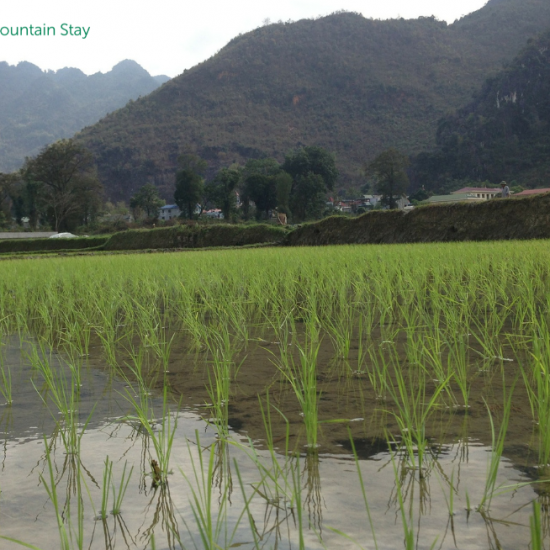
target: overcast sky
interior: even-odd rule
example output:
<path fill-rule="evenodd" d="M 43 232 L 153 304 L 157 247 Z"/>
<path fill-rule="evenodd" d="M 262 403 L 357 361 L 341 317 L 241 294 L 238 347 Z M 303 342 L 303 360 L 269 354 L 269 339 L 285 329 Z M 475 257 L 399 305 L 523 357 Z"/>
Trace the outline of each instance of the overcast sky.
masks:
<path fill-rule="evenodd" d="M 482 7 L 488 0 L 324 0 L 266 0 L 259 2 L 248 0 L 212 0 L 208 1 L 140 0 L 3 0 L 0 12 L 0 60 L 13 64 L 23 60 L 29 61 L 44 69 L 56 70 L 67 66 L 78 67 L 86 73 L 106 72 L 122 59 L 133 59 L 153 75 L 164 74 L 173 77 L 213 55 L 235 36 L 261 26 L 266 19 L 276 22 L 316 17 L 341 10 L 360 12 L 366 17 L 385 19 L 399 17 L 410 18 L 435 15 L 439 19 L 452 23 L 456 19 Z M 55 31 L 48 36 L 2 36 L 13 27 L 30 27 L 53 27 Z"/>

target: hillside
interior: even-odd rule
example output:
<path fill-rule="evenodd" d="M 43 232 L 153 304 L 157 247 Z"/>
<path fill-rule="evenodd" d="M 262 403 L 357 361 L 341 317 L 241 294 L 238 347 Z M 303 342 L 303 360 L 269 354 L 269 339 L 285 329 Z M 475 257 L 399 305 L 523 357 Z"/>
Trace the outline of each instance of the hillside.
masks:
<path fill-rule="evenodd" d="M 474 100 L 451 116 L 446 117 L 440 121 L 437 136 L 437 148 L 433 152 L 419 155 L 413 162 L 414 183 L 416 187 L 423 185 L 428 189 L 439 189 L 452 186 L 452 180 L 487 180 L 496 184 L 504 179 L 516 182 L 526 187 L 548 187 L 550 169 L 550 32 L 546 32 L 535 39 L 529 41 L 528 46 L 503 70 L 486 82 Z"/>
<path fill-rule="evenodd" d="M 109 72 L 87 76 L 77 68 L 66 68 L 56 71 L 42 71 L 39 67 L 27 62 L 21 62 L 16 67 L 0 61 L 0 172 L 7 172 L 20 168 L 25 157 L 34 155 L 45 145 L 62 138 L 70 137 L 85 126 L 95 123 L 106 114 L 125 105 L 128 101 L 152 92 L 169 77 L 153 77 L 135 62 L 127 60 L 118 64 Z"/>
<path fill-rule="evenodd" d="M 341 174 L 340 187 L 362 184 L 361 165 L 390 145 L 412 155 L 433 146 L 438 120 L 470 99 L 489 74 L 496 74 L 504 62 L 511 60 L 530 37 L 550 26 L 550 3 L 546 0 L 492 0 L 484 8 L 450 25 L 433 19 L 374 21 L 352 13 L 339 13 L 318 19 L 268 25 L 231 40 L 217 55 L 179 76 L 155 92 L 104 118 L 101 122 L 81 132 L 79 139 L 95 153 L 101 177 L 112 200 L 127 199 L 138 187 L 150 181 L 158 185 L 167 199 L 172 197 L 176 158 L 189 147 L 208 161 L 210 175 L 221 166 L 263 156 L 273 156 L 280 160 L 288 150 L 304 145 L 320 145 L 336 153 Z"/>

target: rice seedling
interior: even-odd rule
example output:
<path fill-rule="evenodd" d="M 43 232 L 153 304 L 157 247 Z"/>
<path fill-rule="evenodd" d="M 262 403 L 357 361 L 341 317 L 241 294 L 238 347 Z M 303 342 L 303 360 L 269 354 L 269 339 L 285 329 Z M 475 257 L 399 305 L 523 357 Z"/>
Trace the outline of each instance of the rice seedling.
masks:
<path fill-rule="evenodd" d="M 433 412 L 442 392 L 445 391 L 452 375 L 443 380 L 438 381 L 431 397 L 427 392 L 426 373 L 422 368 L 408 371 L 408 379 L 406 379 L 399 364 L 394 363 L 394 373 L 395 383 L 391 380 L 387 384 L 387 391 L 397 408 L 397 412 L 388 411 L 396 420 L 400 429 L 400 440 L 404 446 L 412 469 L 418 469 L 419 477 L 423 477 L 424 460 L 427 447 L 426 426 L 428 419 Z"/>
<path fill-rule="evenodd" d="M 138 396 L 134 395 L 132 387 L 126 387 L 124 395 L 126 399 L 132 406 L 134 414 L 125 416 L 123 420 L 130 421 L 137 421 L 142 431 L 142 434 L 150 438 L 153 445 L 158 462 L 158 472 L 154 469 L 154 476 L 159 477 L 155 480 L 158 486 L 167 482 L 167 476 L 170 472 L 169 467 L 170 457 L 173 445 L 175 433 L 177 426 L 178 414 L 171 411 L 168 401 L 169 395 L 166 383 L 163 388 L 163 399 L 161 417 L 156 419 L 150 406 L 149 392 L 145 390 L 143 386 L 140 387 Z"/>
<path fill-rule="evenodd" d="M 209 369 L 208 376 L 208 393 L 212 404 L 213 418 L 213 424 L 215 425 L 220 437 L 226 436 L 228 432 L 228 411 L 231 383 L 236 376 L 240 365 L 236 365 L 235 356 L 238 352 L 238 348 L 234 346 L 226 325 L 219 325 L 211 330 L 206 340 L 212 362 L 212 373 Z"/>
<path fill-rule="evenodd" d="M 117 515 L 121 513 L 121 508 L 124 497 L 129 483 L 132 475 L 133 467 L 131 467 L 129 472 L 126 475 L 127 462 L 125 462 L 118 487 L 112 481 L 113 502 L 113 506 L 111 512 L 113 515 Z"/>
<path fill-rule="evenodd" d="M 485 402 L 487 410 L 491 428 L 492 445 L 491 446 L 490 458 L 488 462 L 486 480 L 483 495 L 481 501 L 477 507 L 478 511 L 485 512 L 489 510 L 493 496 L 495 492 L 498 470 L 504 447 L 505 439 L 511 412 L 511 403 L 515 382 L 507 396 L 505 386 L 503 386 L 504 390 L 503 412 L 499 429 L 498 436 L 496 433 L 492 414 L 489 405 Z"/>
<path fill-rule="evenodd" d="M 542 527 L 541 529 L 540 505 L 538 501 L 534 499 L 533 504 L 533 514 L 530 518 L 531 544 L 531 550 L 543 550 L 544 546 L 543 547 Z"/>
<path fill-rule="evenodd" d="M 290 457 L 288 428 L 284 449 L 277 453 L 271 426 L 269 396 L 263 409 L 266 437 L 251 432 L 245 451 L 257 473 L 252 491 L 241 487 L 243 511 L 252 526 L 256 499 L 282 518 L 292 509 L 301 538 L 297 545 L 306 546 L 309 510 L 310 528 L 320 533 L 319 496 L 325 488 L 315 452 L 320 439 L 319 423 L 330 421 L 344 402 L 365 417 L 361 430 L 382 432 L 376 399 L 387 398 L 384 420 L 399 428 L 393 435 L 399 478 L 396 499 L 406 501 L 408 488 L 424 483 L 435 460 L 431 442 L 440 439 L 441 420 L 452 426 L 446 438 L 467 438 L 472 426 L 457 427 L 463 406 L 475 409 L 483 397 L 493 407 L 495 378 L 500 369 L 505 387 L 510 388 L 509 347 L 522 368 L 527 395 L 537 427 L 538 466 L 541 477 L 550 458 L 547 370 L 550 254 L 543 243 L 435 245 L 412 247 L 347 247 L 324 249 L 276 249 L 189 253 L 193 261 L 181 261 L 182 256 L 86 258 L 44 259 L 40 267 L 20 262 L 16 269 L 7 263 L 0 285 L 1 332 L 20 335 L 37 350 L 30 353 L 36 386 L 55 414 L 67 448 L 75 456 L 83 429 L 78 421 L 83 373 L 82 358 L 102 346 L 108 362 L 123 368 L 110 368 L 129 385 L 122 393 L 131 410 L 124 419 L 139 426 L 139 437 L 148 443 L 140 470 L 152 471 L 156 497 L 167 492 L 166 480 L 178 416 L 168 408 L 168 379 L 186 396 L 185 367 L 209 361 L 209 399 L 220 440 L 209 450 L 215 454 L 209 475 L 210 457 L 196 458 L 196 476 L 191 483 L 213 483 L 216 499 L 231 492 L 230 449 L 237 448 L 228 436 L 229 403 L 250 385 L 242 377 L 253 377 L 248 360 L 240 364 L 243 352 L 262 360 L 273 348 L 274 369 L 263 368 L 267 386 L 276 374 L 301 411 L 308 450 L 298 469 Z M 493 446 L 480 511 L 487 510 L 500 493 L 494 476 L 507 434 L 492 421 L 501 406 L 499 394 L 486 424 L 492 426 L 491 438 L 481 421 L 475 425 L 475 437 L 490 439 Z M 232 527 L 223 526 L 231 513 L 218 515 L 218 503 L 209 507 L 206 489 L 194 504 L 206 541 L 232 541 Z M 332 383 L 329 358 L 332 351 L 352 362 L 357 348 L 357 376 L 339 385 L 337 401 L 327 394 Z M 122 494 L 129 479 L 130 464 L 116 490 L 110 479 L 104 512 Z M 164 382 L 162 419 L 150 391 L 156 383 Z M 370 488 L 368 478 L 357 483 L 358 502 L 366 507 Z M 279 430 L 284 428 L 288 392 L 281 391 Z M 62 367 L 50 356 L 51 345 L 71 358 Z M 412 516 L 402 509 L 406 541 L 412 540 Z M 261 528 L 248 537 L 257 546 L 266 546 Z M 339 440 L 327 425 L 323 432 L 327 447 Z M 15 372 L 11 364 L 0 377 L 1 388 Z M 491 372 L 481 378 L 472 373 L 489 365 Z M 447 499 L 450 514 L 456 507 L 454 491 Z M 260 438 L 268 449 L 265 454 L 253 446 Z M 258 342 L 258 349 L 247 350 L 252 341 Z M 200 362 L 187 353 L 193 347 Z M 381 547 L 384 532 L 375 534 Z M 196 545 L 204 546 L 200 533 Z"/>
<path fill-rule="evenodd" d="M 103 477 L 102 492 L 101 507 L 97 518 L 103 521 L 108 517 L 108 508 L 109 494 L 112 490 L 113 503 L 111 511 L 112 515 L 117 515 L 121 513 L 121 507 L 133 470 L 133 465 L 127 475 L 126 473 L 127 462 L 125 462 L 120 481 L 117 487 L 115 484 L 112 476 L 113 462 L 109 460 L 109 456 L 106 456 Z"/>
<path fill-rule="evenodd" d="M 232 529 L 228 525 L 227 519 L 230 485 L 224 484 L 216 504 L 216 499 L 213 492 L 215 485 L 214 480 L 215 472 L 214 467 L 216 454 L 214 444 L 208 453 L 202 448 L 198 431 L 195 435 L 197 456 L 195 457 L 190 446 L 188 448 L 192 472 L 192 477 L 187 476 L 180 468 L 181 473 L 188 483 L 191 494 L 191 500 L 190 505 L 202 547 L 207 550 L 212 550 L 230 547 L 244 515 L 245 509 L 238 516 Z M 186 522 L 186 527 L 193 538 L 193 530 Z M 194 545 L 198 547 L 195 540 Z"/>
<path fill-rule="evenodd" d="M 320 343 L 318 330 L 313 321 L 307 321 L 305 340 L 303 346 L 296 341 L 299 354 L 299 363 L 297 363 L 292 355 L 285 355 L 282 365 L 278 365 L 282 374 L 290 384 L 297 398 L 302 411 L 308 449 L 313 452 L 318 448 L 318 414 L 319 394 L 317 390 L 317 357 L 320 347 Z"/>
<path fill-rule="evenodd" d="M 549 339 L 550 335 L 546 320 L 537 320 L 534 327 L 535 333 L 532 342 L 532 351 L 530 355 L 533 361 L 532 365 L 523 361 L 520 354 L 518 354 L 521 371 L 529 400 L 533 418 L 536 423 L 536 429 L 538 437 L 538 460 L 540 477 L 544 477 L 550 475 L 550 344 Z"/>
<path fill-rule="evenodd" d="M 103 474 L 102 495 L 101 505 L 98 517 L 98 519 L 105 520 L 108 515 L 108 503 L 110 491 L 112 480 L 112 469 L 113 465 L 112 461 L 110 461 L 108 456 L 106 456 Z"/>

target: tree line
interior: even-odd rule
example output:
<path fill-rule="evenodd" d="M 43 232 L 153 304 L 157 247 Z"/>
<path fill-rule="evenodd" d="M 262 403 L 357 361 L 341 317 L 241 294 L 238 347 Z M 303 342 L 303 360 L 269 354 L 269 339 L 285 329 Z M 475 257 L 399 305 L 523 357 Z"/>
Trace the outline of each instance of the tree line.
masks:
<path fill-rule="evenodd" d="M 281 164 L 275 158 L 249 159 L 244 166 L 234 165 L 222 168 L 208 182 L 204 176 L 207 166 L 206 161 L 192 153 L 182 154 L 178 160 L 178 169 L 175 176 L 174 201 L 180 209 L 184 218 L 191 219 L 197 218 L 206 207 L 219 208 L 225 220 L 235 220 L 238 214 L 244 220 L 255 219 L 259 221 L 270 217 L 270 213 L 275 210 L 298 222 L 323 217 L 327 208 L 327 193 L 334 190 L 338 175 L 334 155 L 321 147 L 309 146 L 288 153 Z M 158 210 L 161 200 L 154 185 L 146 184 L 131 199 L 130 206 L 139 207 L 148 213 Z M 237 210 L 237 192 L 242 206 Z"/>
<path fill-rule="evenodd" d="M 295 223 L 318 219 L 332 212 L 327 205 L 328 194 L 334 192 L 338 177 L 334 154 L 318 146 L 306 146 L 288 153 L 281 164 L 275 158 L 249 159 L 243 167 L 236 164 L 222 168 L 210 179 L 206 180 L 207 162 L 192 152 L 180 155 L 174 181 L 174 201 L 181 210 L 183 219 L 196 219 L 206 208 L 218 208 L 226 220 L 269 220 L 273 211 L 284 214 Z M 46 225 L 59 232 L 74 230 L 94 223 L 106 210 L 103 200 L 103 187 L 98 178 L 92 154 L 80 144 L 72 140 L 61 140 L 44 148 L 36 157 L 28 158 L 20 171 L 10 174 L 0 174 L 0 227 L 9 227 L 14 217 L 18 223 L 25 222 L 32 228 Z M 390 208 L 395 207 L 395 199 L 406 191 L 408 180 L 406 172 L 408 158 L 395 150 L 387 150 L 365 166 L 365 174 L 370 180 L 370 187 L 384 196 L 386 205 Z M 164 203 L 156 186 L 149 183 L 140 188 L 130 199 L 130 208 L 149 219 L 157 218 L 159 209 Z M 240 199 L 239 209 L 237 202 L 237 193 Z"/>
<path fill-rule="evenodd" d="M 27 158 L 21 170 L 8 174 L 0 174 L 0 227 L 11 225 L 11 219 L 15 218 L 18 223 L 26 221 L 32 229 L 45 224 L 58 232 L 68 231 L 78 226 L 87 225 L 94 221 L 102 210 L 102 199 L 103 187 L 98 179 L 92 154 L 81 145 L 71 140 L 60 140 L 46 147 L 35 157 Z"/>

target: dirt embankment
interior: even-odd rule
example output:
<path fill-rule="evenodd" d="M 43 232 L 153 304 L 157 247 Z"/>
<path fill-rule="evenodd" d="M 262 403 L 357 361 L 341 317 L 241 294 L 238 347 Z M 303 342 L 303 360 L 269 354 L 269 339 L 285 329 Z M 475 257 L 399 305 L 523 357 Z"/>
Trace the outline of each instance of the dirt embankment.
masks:
<path fill-rule="evenodd" d="M 407 213 L 395 210 L 370 212 L 355 218 L 340 216 L 334 216 L 316 223 L 305 224 L 288 234 L 284 242 L 286 246 L 305 246 L 347 244 L 374 244 L 438 242 L 473 241 L 550 238 L 550 193 L 522 198 L 500 199 L 477 203 L 455 203 L 447 205 L 432 205 L 419 207 Z"/>
<path fill-rule="evenodd" d="M 107 242 L 102 249 L 107 251 L 124 250 L 195 248 L 243 246 L 264 243 L 281 242 L 288 232 L 279 227 L 264 224 L 248 225 L 217 224 L 204 226 L 198 225 L 189 226 L 184 225 L 148 230 L 131 230 L 114 234 Z"/>

